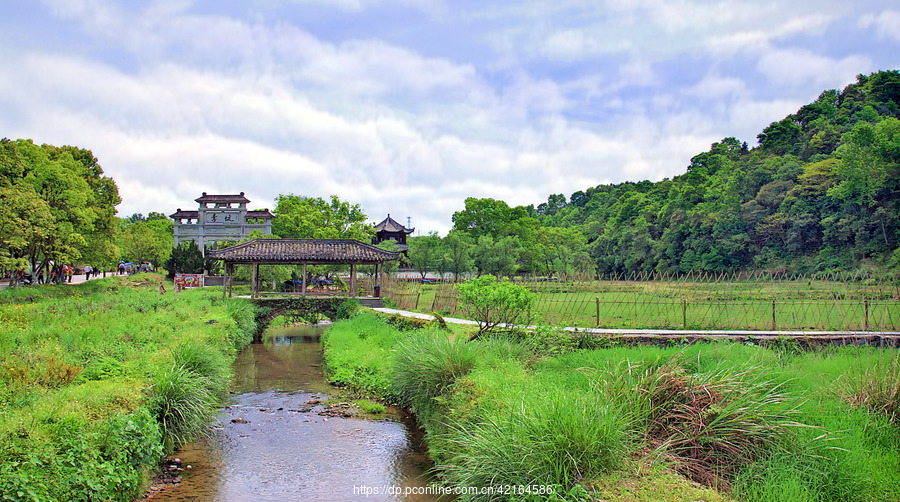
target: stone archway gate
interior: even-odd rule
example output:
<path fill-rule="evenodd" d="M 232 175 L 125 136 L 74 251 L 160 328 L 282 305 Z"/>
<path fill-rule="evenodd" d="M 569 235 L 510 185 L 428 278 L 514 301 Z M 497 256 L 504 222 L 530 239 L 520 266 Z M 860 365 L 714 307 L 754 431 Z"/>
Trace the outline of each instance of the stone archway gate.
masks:
<path fill-rule="evenodd" d="M 301 292 L 297 293 L 284 293 L 279 296 L 307 296 L 307 265 L 350 265 L 349 298 L 357 298 L 357 266 L 362 265 L 376 265 L 375 284 L 380 284 L 383 278 L 383 263 L 399 259 L 399 253 L 391 252 L 356 240 L 346 239 L 255 239 L 250 241 L 230 247 L 209 252 L 207 257 L 224 261 L 225 277 L 223 284 L 223 298 L 231 295 L 231 285 L 235 265 L 243 264 L 252 266 L 251 299 L 256 299 L 260 297 L 258 281 L 260 265 L 303 265 Z"/>

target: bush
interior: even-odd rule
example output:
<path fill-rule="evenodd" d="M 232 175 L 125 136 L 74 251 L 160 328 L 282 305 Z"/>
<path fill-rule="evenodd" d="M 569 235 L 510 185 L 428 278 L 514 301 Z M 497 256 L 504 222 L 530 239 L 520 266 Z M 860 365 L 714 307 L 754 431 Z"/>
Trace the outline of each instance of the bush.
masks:
<path fill-rule="evenodd" d="M 347 319 L 351 318 L 360 312 L 360 303 L 358 299 L 348 298 L 338 305 L 336 309 L 336 320 Z"/>
<path fill-rule="evenodd" d="M 530 310 L 534 303 L 536 296 L 525 287 L 508 281 L 497 282 L 495 277 L 488 274 L 470 280 L 457 286 L 459 293 L 459 300 L 464 311 L 474 320 L 478 323 L 479 331 L 478 336 L 483 333 L 492 331 L 498 327 L 510 328 L 522 323 L 530 314 Z"/>

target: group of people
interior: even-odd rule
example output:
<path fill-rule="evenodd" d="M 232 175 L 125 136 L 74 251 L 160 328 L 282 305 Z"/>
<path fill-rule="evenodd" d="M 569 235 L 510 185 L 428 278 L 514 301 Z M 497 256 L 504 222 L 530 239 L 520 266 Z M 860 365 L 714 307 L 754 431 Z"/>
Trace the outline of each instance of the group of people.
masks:
<path fill-rule="evenodd" d="M 56 284 L 71 283 L 74 275 L 78 275 L 76 267 L 68 264 L 56 265 L 51 263 L 49 270 L 49 276 L 45 278 L 45 271 L 43 267 L 37 271 L 37 278 L 24 270 L 19 270 L 15 272 L 11 278 L 14 284 L 42 284 L 47 283 Z M 98 269 L 87 265 L 82 268 L 87 281 L 93 276 L 97 276 L 102 272 Z"/>

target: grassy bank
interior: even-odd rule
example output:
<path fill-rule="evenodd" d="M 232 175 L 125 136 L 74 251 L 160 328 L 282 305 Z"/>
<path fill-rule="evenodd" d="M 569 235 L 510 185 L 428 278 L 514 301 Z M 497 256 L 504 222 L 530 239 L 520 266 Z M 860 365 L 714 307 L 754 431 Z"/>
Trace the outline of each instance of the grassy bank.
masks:
<path fill-rule="evenodd" d="M 163 277 L 151 273 L 94 280 L 82 284 L 13 288 L 0 292 L 0 500 L 135 500 L 142 492 L 162 456 L 205 429 L 227 387 L 231 362 L 237 350 L 252 339 L 253 313 L 245 304 L 221 301 L 217 295 L 199 290 L 160 294 L 157 288 Z"/>
<path fill-rule="evenodd" d="M 469 342 L 440 330 L 398 331 L 373 315 L 366 314 L 334 325 L 325 335 L 326 362 L 331 379 L 410 407 L 426 430 L 430 452 L 444 481 L 455 486 L 550 486 L 565 499 L 666 500 L 897 500 L 900 491 L 895 481 L 900 474 L 897 419 L 898 362 L 896 352 L 867 349 L 844 349 L 810 353 L 797 351 L 791 345 L 769 348 L 722 343 L 663 348 L 638 346 L 580 349 L 547 331 L 529 336 L 504 336 Z"/>

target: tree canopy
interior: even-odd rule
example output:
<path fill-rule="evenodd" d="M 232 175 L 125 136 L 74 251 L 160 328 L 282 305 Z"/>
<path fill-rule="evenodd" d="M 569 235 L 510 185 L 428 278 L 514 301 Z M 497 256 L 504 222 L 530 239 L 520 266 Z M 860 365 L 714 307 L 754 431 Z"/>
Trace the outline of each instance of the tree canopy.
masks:
<path fill-rule="evenodd" d="M 11 140 L 3 138 L 0 142 L 0 201 L 0 259 L 4 268 L 24 268 L 30 265 L 36 270 L 51 261 L 57 264 L 77 262 L 111 261 L 117 254 L 116 244 L 117 224 L 115 206 L 121 202 L 114 180 L 104 175 L 97 159 L 91 151 L 70 146 L 35 145 L 31 140 Z"/>
<path fill-rule="evenodd" d="M 374 228 L 368 223 L 368 219 L 358 204 L 341 201 L 336 195 L 332 195 L 329 202 L 319 197 L 312 197 L 289 194 L 276 197 L 275 217 L 272 223 L 272 233 L 280 238 L 309 239 L 353 239 L 368 242 L 375 233 Z"/>

